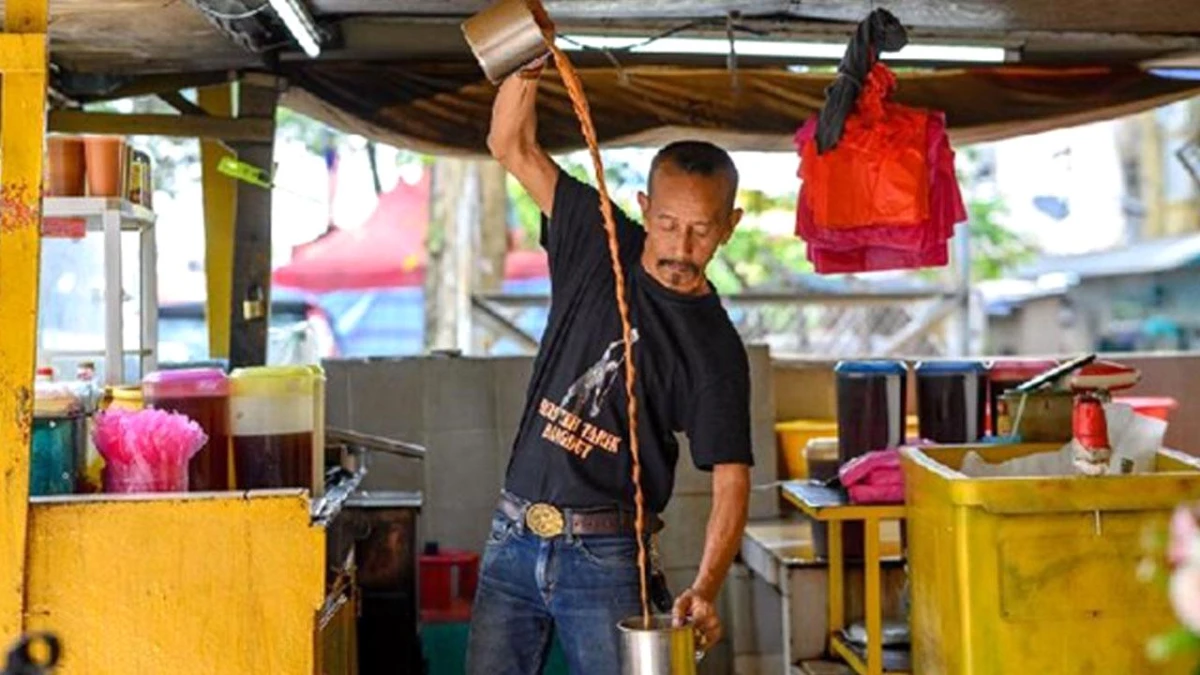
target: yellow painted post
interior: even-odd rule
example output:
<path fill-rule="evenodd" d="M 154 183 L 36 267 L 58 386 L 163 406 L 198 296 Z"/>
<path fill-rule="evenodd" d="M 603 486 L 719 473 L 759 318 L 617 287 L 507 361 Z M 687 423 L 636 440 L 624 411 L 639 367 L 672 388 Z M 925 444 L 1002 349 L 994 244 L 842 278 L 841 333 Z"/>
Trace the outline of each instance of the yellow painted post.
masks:
<path fill-rule="evenodd" d="M 4 319 L 4 328 L 0 332 L 0 648 L 12 643 L 23 632 L 28 515 L 29 459 L 37 317 L 38 274 L 40 258 L 41 193 L 46 93 L 48 0 L 7 0 L 5 7 L 3 48 L 0 52 L 0 138 L 0 314 Z"/>
<path fill-rule="evenodd" d="M 845 577 L 842 536 L 844 529 L 841 521 L 833 520 L 827 523 L 828 593 L 828 612 L 829 616 L 828 627 L 830 634 L 840 632 L 844 627 L 845 621 L 844 605 L 845 601 Z"/>
<path fill-rule="evenodd" d="M 237 197 L 236 181 L 216 171 L 221 157 L 235 155 L 228 147 L 219 142 L 206 140 L 201 142 L 202 175 L 205 223 L 207 299 L 206 310 L 210 358 L 227 358 L 229 354 L 233 271 L 234 231 Z M 209 115 L 232 117 L 232 85 L 222 85 L 199 89 L 199 104 Z"/>
<path fill-rule="evenodd" d="M 882 605 L 880 555 L 880 520 L 876 518 L 867 518 L 865 523 L 864 562 L 865 586 L 865 620 L 868 639 L 867 650 L 867 675 L 883 675 L 882 648 Z"/>

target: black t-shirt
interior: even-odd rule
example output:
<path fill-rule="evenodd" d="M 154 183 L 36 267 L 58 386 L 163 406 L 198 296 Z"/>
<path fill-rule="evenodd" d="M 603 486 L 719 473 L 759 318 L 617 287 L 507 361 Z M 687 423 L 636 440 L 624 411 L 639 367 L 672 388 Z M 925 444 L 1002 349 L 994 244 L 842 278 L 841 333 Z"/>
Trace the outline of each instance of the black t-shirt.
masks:
<path fill-rule="evenodd" d="M 542 224 L 541 242 L 548 252 L 552 290 L 549 319 L 533 369 L 526 406 L 507 470 L 506 489 L 525 499 L 578 508 L 634 505 L 628 430 L 624 350 L 609 251 L 595 189 L 560 171 L 555 190 L 552 219 Z M 745 349 L 715 291 L 703 296 L 683 296 L 661 285 L 643 269 L 640 260 L 646 235 L 642 227 L 614 208 L 633 330 L 643 495 L 648 511 L 661 514 L 671 495 L 679 449 L 673 432 L 687 433 L 694 465 L 705 471 L 720 463 L 752 464 L 749 400 L 749 368 Z"/>

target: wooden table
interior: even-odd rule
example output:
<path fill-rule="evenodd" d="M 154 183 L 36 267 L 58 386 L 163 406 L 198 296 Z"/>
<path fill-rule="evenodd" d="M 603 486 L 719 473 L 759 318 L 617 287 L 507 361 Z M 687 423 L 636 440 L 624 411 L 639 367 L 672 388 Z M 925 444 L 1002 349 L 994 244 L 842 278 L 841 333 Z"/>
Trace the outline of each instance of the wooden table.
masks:
<path fill-rule="evenodd" d="M 904 505 L 855 505 L 849 503 L 843 493 L 838 490 L 803 481 L 790 481 L 781 486 L 782 495 L 786 500 L 812 519 L 826 523 L 828 528 L 829 595 L 828 603 L 831 649 L 860 675 L 906 675 L 903 671 L 885 671 L 882 644 L 882 613 L 880 525 L 885 521 L 903 521 L 907 515 Z M 864 529 L 865 618 L 867 638 L 865 653 L 846 639 L 843 633 L 845 626 L 845 564 L 842 535 L 844 522 L 862 521 Z"/>

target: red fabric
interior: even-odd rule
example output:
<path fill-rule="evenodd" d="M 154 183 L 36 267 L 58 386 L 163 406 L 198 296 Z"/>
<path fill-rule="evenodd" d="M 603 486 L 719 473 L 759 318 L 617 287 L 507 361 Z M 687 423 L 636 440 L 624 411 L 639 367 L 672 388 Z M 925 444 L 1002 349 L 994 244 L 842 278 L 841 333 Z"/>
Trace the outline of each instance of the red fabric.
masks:
<path fill-rule="evenodd" d="M 913 227 L 929 218 L 929 173 L 927 167 L 927 112 L 893 103 L 888 100 L 896 85 L 894 74 L 879 62 L 872 69 L 859 96 L 855 110 L 846 120 L 843 136 L 836 148 L 824 154 L 818 154 L 815 140 L 801 146 L 801 177 L 808 188 L 806 195 L 816 223 L 829 229 L 856 228 L 871 224 Z"/>
<path fill-rule="evenodd" d="M 274 271 L 272 276 L 273 284 L 313 292 L 422 286 L 426 264 L 425 240 L 429 221 L 430 179 L 427 171 L 420 181 L 411 185 L 401 180 L 393 189 L 381 195 L 374 211 L 360 227 L 353 229 L 333 229 L 313 242 L 294 248 L 292 260 Z M 545 252 L 539 249 L 531 251 L 511 251 L 506 258 L 505 280 L 544 279 L 550 275 Z"/>

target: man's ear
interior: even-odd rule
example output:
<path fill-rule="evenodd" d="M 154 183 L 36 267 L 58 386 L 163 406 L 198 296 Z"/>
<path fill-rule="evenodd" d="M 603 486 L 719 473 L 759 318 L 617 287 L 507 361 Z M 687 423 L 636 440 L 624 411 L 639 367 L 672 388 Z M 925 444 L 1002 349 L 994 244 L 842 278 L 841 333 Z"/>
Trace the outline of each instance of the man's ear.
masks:
<path fill-rule="evenodd" d="M 637 195 L 637 199 L 643 216 L 643 223 L 648 218 L 648 214 L 650 202 L 648 195 L 645 192 L 639 191 Z"/>
<path fill-rule="evenodd" d="M 728 242 L 744 214 L 743 210 L 740 208 L 736 208 L 731 211 L 728 222 L 728 226 L 721 242 L 722 245 Z"/>

